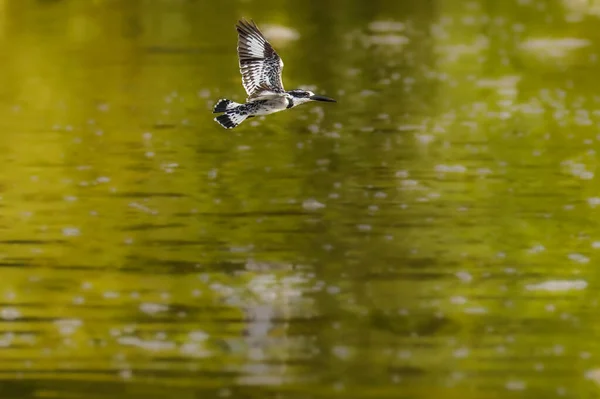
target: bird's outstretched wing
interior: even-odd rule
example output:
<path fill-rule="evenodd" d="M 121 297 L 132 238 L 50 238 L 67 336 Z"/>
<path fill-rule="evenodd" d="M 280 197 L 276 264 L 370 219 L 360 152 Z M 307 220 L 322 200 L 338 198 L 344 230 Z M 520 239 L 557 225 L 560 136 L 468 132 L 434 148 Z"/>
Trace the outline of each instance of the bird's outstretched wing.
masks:
<path fill-rule="evenodd" d="M 253 21 L 240 20 L 236 26 L 238 34 L 238 52 L 240 71 L 242 75 L 242 83 L 248 95 L 247 101 L 269 98 L 284 92 L 281 75 L 283 66 L 284 65 L 281 59 Z"/>

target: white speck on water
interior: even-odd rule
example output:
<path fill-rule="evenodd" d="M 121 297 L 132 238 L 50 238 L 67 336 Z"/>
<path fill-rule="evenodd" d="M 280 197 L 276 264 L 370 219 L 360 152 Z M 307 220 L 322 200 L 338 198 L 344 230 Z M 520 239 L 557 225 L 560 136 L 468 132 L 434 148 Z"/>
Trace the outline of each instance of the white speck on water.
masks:
<path fill-rule="evenodd" d="M 10 347 L 13 343 L 14 338 L 14 334 L 12 333 L 7 333 L 1 338 L 0 339 L 0 348 L 5 348 Z"/>
<path fill-rule="evenodd" d="M 465 375 L 463 372 L 457 371 L 455 371 L 451 373 L 450 378 L 455 381 L 459 381 L 463 379 L 464 379 Z"/>
<path fill-rule="evenodd" d="M 97 183 L 106 183 L 110 182 L 111 179 L 109 177 L 101 176 L 102 177 L 98 177 L 96 180 Z"/>
<path fill-rule="evenodd" d="M 54 323 L 58 329 L 60 334 L 66 336 L 71 335 L 83 324 L 81 320 L 77 319 L 61 319 L 54 322 Z"/>
<path fill-rule="evenodd" d="M 376 94 L 376 92 L 375 91 L 366 89 L 367 90 L 363 90 L 358 94 L 363 97 L 368 97 Z M 359 72 L 360 74 L 360 69 Z"/>
<path fill-rule="evenodd" d="M 419 182 L 415 180 L 411 180 L 407 179 L 405 180 L 401 180 L 400 183 L 402 186 L 411 189 L 418 189 L 419 187 Z"/>
<path fill-rule="evenodd" d="M 132 371 L 129 369 L 124 369 L 119 372 L 119 376 L 122 380 L 123 379 L 127 380 L 132 378 Z"/>
<path fill-rule="evenodd" d="M 439 133 L 441 134 L 446 133 L 446 128 L 442 126 L 438 125 L 434 127 L 433 127 L 432 131 L 435 133 Z"/>
<path fill-rule="evenodd" d="M 403 308 L 398 310 L 398 314 L 402 316 L 406 316 L 410 313 L 408 309 L 405 309 Z"/>
<path fill-rule="evenodd" d="M 562 313 L 560 316 L 561 320 L 570 320 L 572 317 L 573 316 L 567 313 Z"/>
<path fill-rule="evenodd" d="M 151 151 L 149 151 L 145 153 L 145 155 L 147 158 L 151 158 L 154 157 L 155 153 Z"/>
<path fill-rule="evenodd" d="M 471 308 L 466 308 L 462 311 L 466 314 L 485 314 L 488 312 L 486 308 L 482 307 L 469 307 Z"/>
<path fill-rule="evenodd" d="M 351 354 L 351 352 L 349 348 L 345 346 L 335 346 L 332 350 L 333 354 L 339 358 L 345 360 L 349 358 Z"/>
<path fill-rule="evenodd" d="M 564 347 L 560 345 L 555 345 L 553 349 L 554 354 L 558 356 L 563 355 L 564 353 Z"/>
<path fill-rule="evenodd" d="M 318 133 L 320 129 L 318 125 L 316 124 L 310 124 L 307 128 L 310 132 L 314 134 Z"/>
<path fill-rule="evenodd" d="M 356 226 L 359 231 L 364 232 L 368 232 L 372 230 L 372 226 L 367 224 L 360 224 Z"/>
<path fill-rule="evenodd" d="M 587 166 L 585 164 L 576 162 L 572 160 L 566 160 L 561 162 L 561 166 L 566 169 L 567 172 L 583 180 L 591 180 L 594 176 L 594 172 L 587 170 Z M 587 203 L 591 206 L 597 205 L 595 199 L 590 199 Z"/>
<path fill-rule="evenodd" d="M 460 271 L 455 274 L 461 281 L 462 281 L 466 283 L 471 282 L 473 279 L 472 275 L 469 272 L 465 271 Z"/>
<path fill-rule="evenodd" d="M 189 334 L 189 338 L 193 341 L 200 342 L 207 340 L 209 337 L 209 335 L 203 331 L 199 330 L 195 331 L 191 331 Z"/>
<path fill-rule="evenodd" d="M 443 173 L 464 173 L 468 170 L 465 166 L 461 165 L 447 165 L 441 164 L 435 166 L 435 170 L 438 172 Z"/>
<path fill-rule="evenodd" d="M 136 202 L 131 202 L 129 205 L 129 207 L 154 215 L 158 214 L 158 211 L 150 208 L 146 206 Z"/>
<path fill-rule="evenodd" d="M 507 390 L 514 391 L 521 391 L 526 389 L 526 384 L 524 381 L 516 380 L 511 380 L 507 382 L 505 386 Z"/>
<path fill-rule="evenodd" d="M 454 351 L 453 354 L 455 358 L 467 358 L 469 355 L 469 349 L 465 347 L 461 347 L 463 348 L 459 348 Z"/>
<path fill-rule="evenodd" d="M 370 30 L 377 32 L 399 32 L 405 30 L 405 24 L 401 22 L 388 20 L 382 20 L 380 21 L 375 21 L 371 22 L 368 26 Z"/>
<path fill-rule="evenodd" d="M 379 209 L 380 208 L 376 205 L 370 205 L 368 208 L 369 213 L 372 214 L 376 213 Z"/>
<path fill-rule="evenodd" d="M 299 32 L 291 28 L 285 26 L 279 25 L 270 25 L 268 24 L 263 26 L 263 31 L 265 35 L 270 40 L 277 41 L 281 43 L 296 40 L 300 38 Z"/>
<path fill-rule="evenodd" d="M 590 207 L 594 208 L 599 205 L 600 205 L 600 197 L 591 197 L 590 199 L 589 197 L 587 201 Z"/>
<path fill-rule="evenodd" d="M 600 385 L 600 368 L 596 368 L 598 369 L 592 369 L 585 372 L 584 377 L 587 379 L 592 381 L 598 385 Z"/>
<path fill-rule="evenodd" d="M 420 125 L 410 124 L 403 124 L 399 125 L 395 128 L 399 131 L 417 131 L 422 130 L 425 128 L 424 127 Z"/>
<path fill-rule="evenodd" d="M 85 303 L 85 298 L 82 296 L 76 296 L 74 297 L 73 298 L 72 303 L 76 305 L 80 305 L 84 303 Z"/>
<path fill-rule="evenodd" d="M 399 49 L 404 45 L 408 43 L 409 39 L 405 36 L 397 34 L 381 34 L 377 35 L 368 36 L 364 37 L 364 43 L 368 46 L 373 45 L 378 46 L 390 46 L 390 48 Z"/>
<path fill-rule="evenodd" d="M 120 337 L 116 340 L 120 345 L 127 346 L 133 346 L 141 348 L 146 350 L 155 351 L 171 350 L 176 347 L 175 343 L 171 341 L 155 340 L 143 340 L 137 337 L 129 336 L 123 336 L 125 337 Z"/>
<path fill-rule="evenodd" d="M 540 253 L 544 251 L 545 251 L 546 248 L 542 245 L 540 244 L 536 244 L 528 250 L 529 253 L 534 254 Z"/>
<path fill-rule="evenodd" d="M 544 364 L 542 363 L 536 363 L 534 366 L 534 370 L 540 372 L 544 370 L 545 368 Z"/>
<path fill-rule="evenodd" d="M 461 296 L 454 296 L 450 298 L 450 302 L 453 304 L 458 305 L 463 305 L 467 303 L 467 299 L 465 297 Z"/>
<path fill-rule="evenodd" d="M 525 286 L 526 289 L 532 291 L 541 291 L 560 292 L 572 290 L 584 290 L 587 286 L 587 282 L 583 280 L 553 280 L 535 284 L 529 284 Z"/>
<path fill-rule="evenodd" d="M 107 291 L 103 293 L 103 297 L 107 299 L 115 299 L 120 297 L 120 294 L 117 292 L 111 291 Z"/>
<path fill-rule="evenodd" d="M 21 313 L 18 309 L 10 307 L 6 307 L 8 308 L 3 308 L 0 312 L 0 316 L 3 320 L 10 321 L 15 320 L 21 317 Z"/>
<path fill-rule="evenodd" d="M 187 342 L 180 346 L 180 351 L 182 354 L 196 358 L 204 358 L 209 357 L 212 353 L 204 347 L 204 346 L 197 342 Z"/>
<path fill-rule="evenodd" d="M 590 259 L 587 257 L 581 254 L 577 253 L 573 253 L 568 255 L 568 258 L 572 261 L 583 264 L 588 263 L 589 263 Z"/>
<path fill-rule="evenodd" d="M 175 163 L 163 163 L 165 164 L 161 164 L 161 169 L 162 169 L 167 173 L 172 173 L 178 166 L 179 168 L 179 164 Z"/>
<path fill-rule="evenodd" d="M 335 286 L 328 286 L 326 290 L 328 294 L 334 295 L 338 294 L 342 291 L 341 290 L 339 287 Z"/>
<path fill-rule="evenodd" d="M 325 208 L 325 204 L 322 203 L 314 199 L 308 199 L 304 201 L 302 205 L 305 210 L 314 211 L 324 208 Z"/>
<path fill-rule="evenodd" d="M 207 177 L 212 180 L 216 178 L 218 175 L 218 170 L 216 169 L 212 169 L 207 173 Z"/>
<path fill-rule="evenodd" d="M 518 32 L 518 33 L 526 31 L 525 30 L 525 25 L 517 23 L 512 25 L 512 29 L 514 32 Z"/>
<path fill-rule="evenodd" d="M 62 229 L 62 232 L 64 236 L 78 236 L 80 235 L 80 231 L 79 228 L 73 227 L 66 227 Z"/>
<path fill-rule="evenodd" d="M 139 307 L 140 311 L 147 314 L 156 314 L 161 312 L 165 312 L 169 310 L 169 307 L 166 305 L 154 303 L 141 303 Z"/>
<path fill-rule="evenodd" d="M 555 305 L 553 304 L 547 304 L 545 307 L 545 309 L 546 311 L 551 313 L 555 311 L 556 309 Z"/>
<path fill-rule="evenodd" d="M 541 38 L 537 39 L 531 39 L 521 43 L 521 48 L 532 54 L 539 56 L 545 56 L 559 58 L 566 56 L 568 52 L 574 50 L 589 46 L 591 43 L 588 39 L 568 38 L 562 38 L 558 39 L 548 38 Z"/>
<path fill-rule="evenodd" d="M 426 134 L 415 134 L 415 139 L 420 143 L 425 145 L 430 143 L 434 141 L 435 140 L 435 136 L 434 135 Z"/>

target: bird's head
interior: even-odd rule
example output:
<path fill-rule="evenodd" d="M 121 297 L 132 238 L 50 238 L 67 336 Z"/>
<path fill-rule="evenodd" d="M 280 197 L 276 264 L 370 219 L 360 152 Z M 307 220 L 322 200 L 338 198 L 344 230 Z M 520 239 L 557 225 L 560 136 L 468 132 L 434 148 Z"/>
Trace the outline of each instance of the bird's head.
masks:
<path fill-rule="evenodd" d="M 336 102 L 336 100 L 327 97 L 316 95 L 311 91 L 299 89 L 295 89 L 287 92 L 292 103 L 291 106 L 295 106 L 312 101 L 332 102 Z"/>

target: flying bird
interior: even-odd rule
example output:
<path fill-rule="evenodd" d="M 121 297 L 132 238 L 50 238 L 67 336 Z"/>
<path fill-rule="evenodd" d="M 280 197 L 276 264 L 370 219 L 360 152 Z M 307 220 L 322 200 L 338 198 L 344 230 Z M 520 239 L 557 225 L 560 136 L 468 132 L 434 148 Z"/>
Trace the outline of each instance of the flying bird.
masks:
<path fill-rule="evenodd" d="M 310 91 L 298 89 L 288 91 L 284 90 L 282 79 L 282 70 L 284 63 L 253 21 L 249 22 L 243 19 L 237 22 L 236 28 L 238 33 L 238 44 L 237 48 L 240 71 L 242 75 L 242 83 L 247 95 L 246 103 L 242 104 L 226 99 L 220 99 L 214 107 L 213 113 L 223 113 L 213 119 L 226 129 L 232 129 L 248 118 L 261 115 L 266 115 L 288 109 L 312 101 L 337 102 L 333 99 L 315 94 Z"/>

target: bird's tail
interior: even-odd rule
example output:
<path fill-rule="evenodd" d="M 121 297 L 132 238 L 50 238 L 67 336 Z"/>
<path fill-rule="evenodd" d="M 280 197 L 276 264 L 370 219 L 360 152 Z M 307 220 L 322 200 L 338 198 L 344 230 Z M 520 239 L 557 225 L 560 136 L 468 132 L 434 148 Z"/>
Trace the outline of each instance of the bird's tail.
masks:
<path fill-rule="evenodd" d="M 235 102 L 227 99 L 220 99 L 215 105 L 213 109 L 213 113 L 219 113 L 229 111 L 241 105 L 241 104 Z"/>
<path fill-rule="evenodd" d="M 243 115 L 234 111 L 229 111 L 213 119 L 223 127 L 227 129 L 231 129 L 237 126 L 241 123 L 248 118 L 248 115 Z"/>

